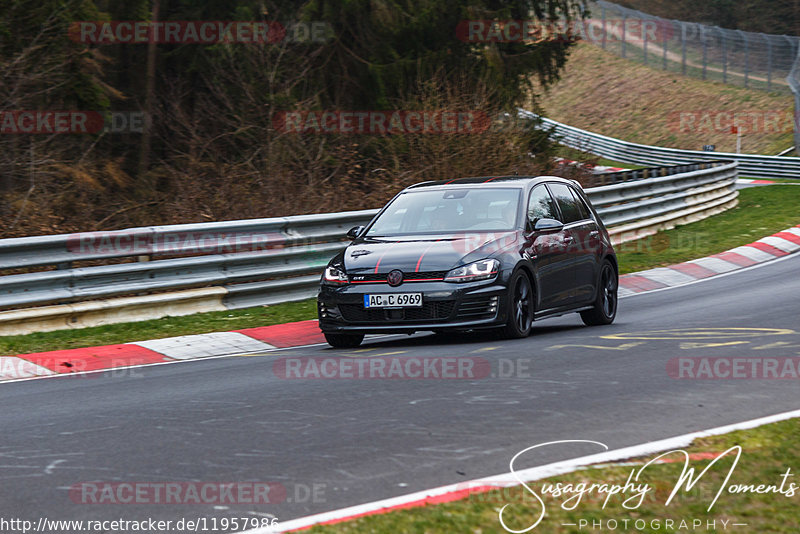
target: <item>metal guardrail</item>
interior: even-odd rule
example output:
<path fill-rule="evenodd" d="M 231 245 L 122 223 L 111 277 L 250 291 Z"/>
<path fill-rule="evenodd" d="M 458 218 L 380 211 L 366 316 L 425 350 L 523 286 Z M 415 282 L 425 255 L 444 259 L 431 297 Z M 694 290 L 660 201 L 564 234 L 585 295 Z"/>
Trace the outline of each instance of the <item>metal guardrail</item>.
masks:
<path fill-rule="evenodd" d="M 123 302 L 120 307 L 136 307 L 137 299 L 153 301 L 154 292 L 161 307 L 172 298 L 187 300 L 187 290 L 197 291 L 197 299 L 209 299 L 209 293 L 192 288 L 206 288 L 220 299 L 225 310 L 306 298 L 316 293 L 320 272 L 332 256 L 345 245 L 344 236 L 349 227 L 366 224 L 379 210 L 365 210 L 343 213 L 128 229 L 116 231 L 6 239 L 0 240 L 0 273 L 18 270 L 0 277 L 0 310 L 0 321 L 21 322 L 37 316 L 38 310 L 66 309 L 62 312 L 68 320 L 78 307 L 90 302 Z M 618 243 L 730 208 L 737 202 L 735 161 L 706 163 L 605 174 L 602 178 L 604 185 L 585 190 Z M 56 269 L 37 272 L 17 272 L 40 269 L 48 265 Z M 123 309 L 117 316 L 126 316 Z"/>
<path fill-rule="evenodd" d="M 336 214 L 326 214 L 163 226 L 134 228 L 115 231 L 0 239 L 0 270 L 56 265 L 68 270 L 74 262 L 141 256 L 151 258 L 194 254 L 208 250 L 263 250 L 288 247 L 311 243 L 331 241 L 342 237 L 342 232 L 359 222 L 372 217 L 377 210 L 365 210 Z"/>
<path fill-rule="evenodd" d="M 234 288 L 227 292 L 232 299 L 245 300 L 242 296 L 255 291 L 265 303 L 285 300 L 282 295 L 302 281 L 303 275 L 313 275 L 305 281 L 307 287 L 318 280 L 318 272 L 341 247 L 341 241 L 347 229 L 371 219 L 378 210 L 364 210 L 355 212 L 127 229 L 116 231 L 5 239 L 0 240 L 0 270 L 37 268 L 56 265 L 56 270 L 0 276 L 0 308 L 5 309 L 36 305 L 69 303 L 149 292 L 178 290 L 195 287 L 219 286 Z M 130 262 L 110 265 L 79 265 L 110 259 L 124 259 Z M 257 282 L 258 286 L 247 286 L 245 282 Z M 274 292 L 281 296 L 270 298 Z"/>
<path fill-rule="evenodd" d="M 520 109 L 519 117 L 526 119 L 539 120 L 542 128 L 551 129 L 559 142 L 569 147 L 617 161 L 634 164 L 655 166 L 684 164 L 707 161 L 714 159 L 737 161 L 740 175 L 758 178 L 779 178 L 800 179 L 800 158 L 713 152 L 694 151 L 643 145 L 616 139 L 563 124 Z"/>

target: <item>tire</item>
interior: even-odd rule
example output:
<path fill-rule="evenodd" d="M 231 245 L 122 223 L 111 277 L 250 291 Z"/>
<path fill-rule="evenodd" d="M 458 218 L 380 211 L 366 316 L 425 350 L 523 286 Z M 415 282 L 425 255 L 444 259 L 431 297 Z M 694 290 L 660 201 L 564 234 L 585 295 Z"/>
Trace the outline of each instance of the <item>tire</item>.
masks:
<path fill-rule="evenodd" d="M 364 334 L 331 333 L 324 333 L 324 337 L 329 345 L 335 348 L 354 348 L 360 346 L 364 338 Z"/>
<path fill-rule="evenodd" d="M 507 339 L 518 339 L 527 337 L 531 333 L 534 313 L 534 294 L 530 279 L 524 271 L 518 270 L 512 277 L 509 282 L 508 303 L 508 317 L 506 325 L 500 331 L 501 336 Z"/>
<path fill-rule="evenodd" d="M 593 308 L 580 313 L 582 321 L 588 326 L 594 326 L 609 325 L 613 323 L 616 316 L 618 305 L 618 276 L 612 264 L 609 260 L 605 260 L 601 267 L 597 295 Z"/>

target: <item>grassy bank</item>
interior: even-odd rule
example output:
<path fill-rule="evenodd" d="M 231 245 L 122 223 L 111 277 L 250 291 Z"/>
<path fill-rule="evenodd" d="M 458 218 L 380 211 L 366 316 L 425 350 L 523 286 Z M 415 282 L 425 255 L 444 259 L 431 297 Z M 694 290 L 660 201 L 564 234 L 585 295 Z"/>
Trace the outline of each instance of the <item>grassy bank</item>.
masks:
<path fill-rule="evenodd" d="M 594 45 L 581 44 L 573 51 L 561 80 L 541 95 L 541 104 L 547 117 L 580 128 L 637 143 L 685 149 L 701 150 L 704 145 L 715 145 L 718 152 L 735 152 L 737 138 L 727 129 L 707 128 L 698 117 L 695 127 L 680 124 L 679 113 L 712 112 L 711 118 L 716 118 L 715 112 L 764 113 L 773 112 L 792 117 L 793 101 L 791 94 L 773 93 L 710 82 L 645 66 L 638 62 L 621 58 Z M 742 135 L 742 149 L 744 153 L 775 154 L 793 145 L 791 121 L 782 121 L 779 128 L 757 124 L 759 131 Z M 614 103 L 598 107 L 597 102 Z"/>

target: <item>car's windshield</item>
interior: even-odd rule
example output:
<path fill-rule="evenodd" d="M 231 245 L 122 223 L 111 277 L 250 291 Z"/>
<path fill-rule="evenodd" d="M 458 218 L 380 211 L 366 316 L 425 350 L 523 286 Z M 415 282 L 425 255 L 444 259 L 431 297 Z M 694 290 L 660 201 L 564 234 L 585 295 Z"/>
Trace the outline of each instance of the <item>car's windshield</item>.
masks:
<path fill-rule="evenodd" d="M 494 231 L 513 230 L 516 225 L 520 192 L 516 189 L 458 188 L 460 189 L 410 191 L 399 196 L 393 201 L 375 222 L 367 233 L 368 236 L 386 236 L 404 234 L 445 233 L 471 231 Z"/>

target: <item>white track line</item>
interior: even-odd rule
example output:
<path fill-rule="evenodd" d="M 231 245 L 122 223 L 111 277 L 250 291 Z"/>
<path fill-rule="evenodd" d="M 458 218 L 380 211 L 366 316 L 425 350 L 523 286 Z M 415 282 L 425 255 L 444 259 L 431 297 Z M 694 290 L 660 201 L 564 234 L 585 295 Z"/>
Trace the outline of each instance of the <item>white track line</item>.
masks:
<path fill-rule="evenodd" d="M 466 489 L 490 485 L 501 487 L 519 484 L 519 480 L 529 482 L 571 472 L 588 465 L 611 462 L 648 455 L 676 448 L 686 447 L 693 441 L 700 438 L 730 433 L 734 431 L 750 429 L 772 423 L 800 417 L 800 410 L 783 413 L 665 439 L 554 463 L 518 471 L 514 475 L 506 473 L 491 477 L 453 484 L 392 498 L 372 502 L 283 522 L 279 526 L 258 528 L 240 532 L 240 534 L 267 534 L 287 532 L 307 528 L 318 523 L 341 520 L 364 514 L 374 513 L 390 508 L 456 492 L 462 492 Z"/>

